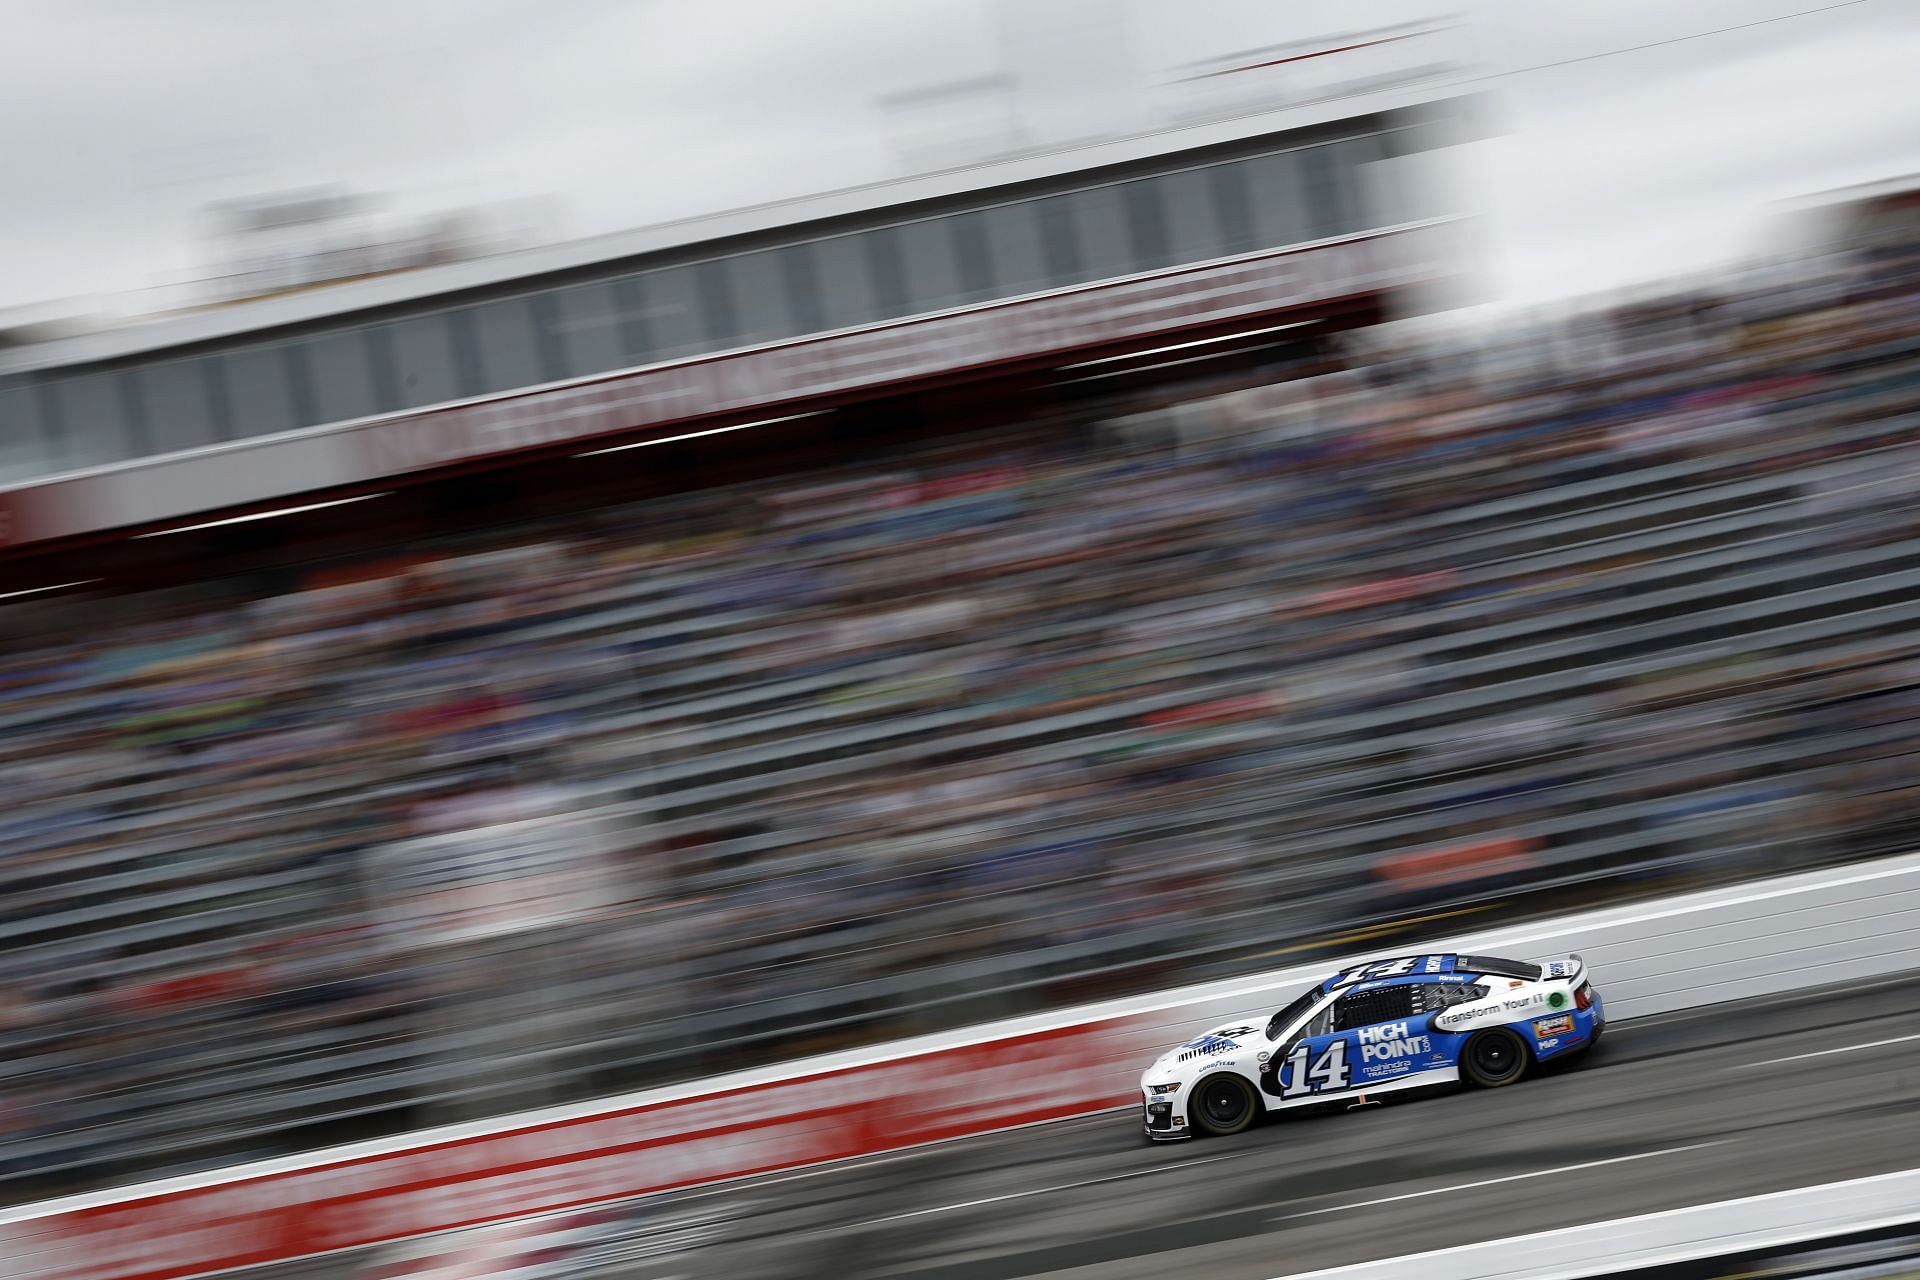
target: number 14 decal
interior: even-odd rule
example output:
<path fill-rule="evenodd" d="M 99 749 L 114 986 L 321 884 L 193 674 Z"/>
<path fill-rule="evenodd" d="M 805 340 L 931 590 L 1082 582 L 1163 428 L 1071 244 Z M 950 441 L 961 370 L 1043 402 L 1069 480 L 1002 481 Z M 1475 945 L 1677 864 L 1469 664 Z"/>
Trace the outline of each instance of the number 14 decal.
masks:
<path fill-rule="evenodd" d="M 1349 1070 L 1347 1060 L 1347 1040 L 1342 1038 L 1330 1041 L 1309 1066 L 1310 1045 L 1304 1041 L 1297 1045 L 1287 1059 L 1287 1078 L 1281 1097 L 1285 1100 L 1319 1092 L 1347 1088 L 1349 1084 Z"/>

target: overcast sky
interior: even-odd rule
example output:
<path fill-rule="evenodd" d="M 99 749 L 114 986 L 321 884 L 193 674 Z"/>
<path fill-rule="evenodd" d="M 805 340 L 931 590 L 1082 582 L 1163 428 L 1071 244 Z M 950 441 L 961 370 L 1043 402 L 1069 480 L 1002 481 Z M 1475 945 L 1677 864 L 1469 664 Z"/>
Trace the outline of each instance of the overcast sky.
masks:
<path fill-rule="evenodd" d="M 1444 13 L 1435 0 L 789 0 L 62 0 L 0 0 L 8 36 L 0 45 L 0 309 L 52 299 L 99 300 L 182 280 L 195 266 L 196 211 L 215 200 L 330 184 L 388 193 L 401 212 L 533 197 L 544 238 L 570 238 L 896 176 L 904 166 L 875 99 L 933 83 L 1012 70 L 1038 133 L 1074 131 L 1093 114 L 1126 115 L 1114 76 L 1151 86 L 1194 59 Z M 1920 168 L 1920 0 L 1877 0 L 1640 51 L 1598 55 L 1814 8 L 1833 0 L 1546 0 L 1464 0 L 1456 9 L 1495 99 L 1499 137 L 1456 150 L 1454 173 L 1491 228 L 1490 295 L 1519 302 L 1584 292 L 1714 263 L 1745 247 L 1768 201 Z"/>

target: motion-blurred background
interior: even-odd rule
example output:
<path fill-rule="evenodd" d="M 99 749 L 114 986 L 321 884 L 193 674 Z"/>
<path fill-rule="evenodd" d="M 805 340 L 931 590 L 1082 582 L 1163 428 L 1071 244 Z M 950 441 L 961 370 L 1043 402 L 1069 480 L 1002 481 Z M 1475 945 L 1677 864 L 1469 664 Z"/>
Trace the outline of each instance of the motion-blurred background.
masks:
<path fill-rule="evenodd" d="M 0 51 L 0 477 L 0 1197 L 17 1201 L 534 1106 L 1279 963 L 1434 928 L 1837 862 L 1913 845 L 1920 580 L 1920 163 L 1919 28 L 1906 4 L 1312 5 L 1088 3 L 350 4 L 314 7 L 101 3 L 13 7 Z"/>

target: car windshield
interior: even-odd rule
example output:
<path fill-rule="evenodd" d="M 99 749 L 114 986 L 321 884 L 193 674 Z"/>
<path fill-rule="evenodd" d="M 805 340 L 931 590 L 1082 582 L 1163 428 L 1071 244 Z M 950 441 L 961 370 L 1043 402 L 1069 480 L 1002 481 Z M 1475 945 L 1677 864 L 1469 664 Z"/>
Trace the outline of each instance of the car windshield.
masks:
<path fill-rule="evenodd" d="M 1289 1027 L 1301 1019 L 1311 1008 L 1321 995 L 1320 991 L 1316 988 L 1310 989 L 1276 1014 L 1270 1021 L 1266 1030 L 1266 1035 L 1269 1040 L 1275 1040 Z"/>

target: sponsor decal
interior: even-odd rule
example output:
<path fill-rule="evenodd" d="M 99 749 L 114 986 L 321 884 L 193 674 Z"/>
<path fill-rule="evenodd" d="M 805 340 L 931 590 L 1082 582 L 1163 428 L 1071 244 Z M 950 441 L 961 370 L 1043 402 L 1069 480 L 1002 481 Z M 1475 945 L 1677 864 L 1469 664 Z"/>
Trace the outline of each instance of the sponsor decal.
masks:
<path fill-rule="evenodd" d="M 1510 989 L 1524 986 L 1523 980 L 1513 979 L 1515 980 L 1509 980 L 1508 985 Z"/>
<path fill-rule="evenodd" d="M 1444 963 L 1444 956 L 1431 956 L 1426 959 L 1424 966 L 1424 972 L 1428 974 L 1436 974 L 1440 972 Z"/>
<path fill-rule="evenodd" d="M 1532 1026 L 1537 1037 L 1546 1037 L 1570 1034 L 1573 1030 L 1574 1024 L 1570 1014 L 1549 1018 L 1536 1020 Z"/>
<path fill-rule="evenodd" d="M 1544 1052 L 1550 1051 L 1559 1047 L 1561 1041 L 1557 1038 L 1541 1039 L 1537 1041 L 1537 1047 L 1539 1051 Z"/>
<path fill-rule="evenodd" d="M 1555 1009 L 1563 1008 L 1566 1004 L 1568 999 L 1565 993 L 1560 991 L 1554 991 L 1547 997 L 1548 1006 Z"/>
<path fill-rule="evenodd" d="M 1221 1030 L 1210 1034 L 1231 1039 L 1236 1039 L 1253 1034 L 1257 1028 L 1250 1026 L 1243 1026 Z"/>
<path fill-rule="evenodd" d="M 1412 1033 L 1409 1022 L 1401 1021 L 1361 1029 L 1358 1033 L 1363 1063 L 1389 1062 L 1432 1053 L 1431 1039 L 1428 1035 Z"/>
<path fill-rule="evenodd" d="M 1436 1025 L 1443 1029 L 1449 1029 L 1467 1026 L 1487 1015 L 1499 1011 L 1489 1007 L 1453 1009 L 1436 1018 Z"/>
<path fill-rule="evenodd" d="M 1505 1008 L 1509 1010 L 1520 1010 L 1528 1008 L 1540 1003 L 1541 998 L 1536 992 L 1522 996 L 1506 998 L 1503 1002 Z"/>
<path fill-rule="evenodd" d="M 1182 1059 L 1205 1054 L 1215 1054 L 1233 1052 L 1238 1048 L 1235 1042 L 1218 1035 L 1204 1035 L 1184 1045 Z"/>

